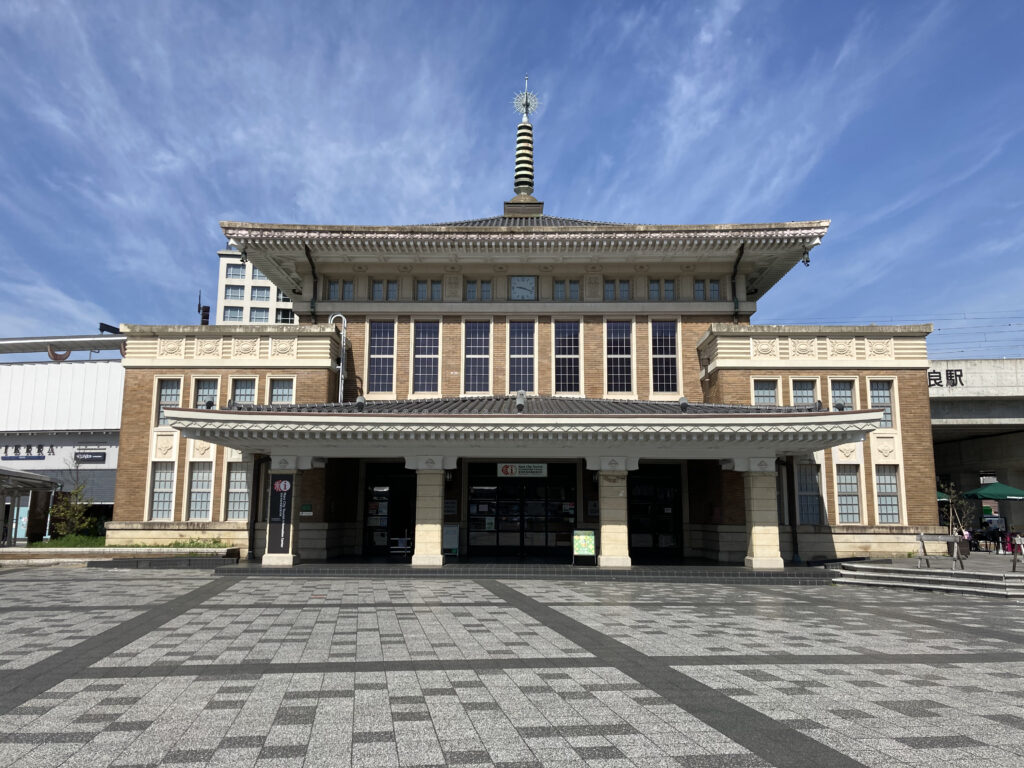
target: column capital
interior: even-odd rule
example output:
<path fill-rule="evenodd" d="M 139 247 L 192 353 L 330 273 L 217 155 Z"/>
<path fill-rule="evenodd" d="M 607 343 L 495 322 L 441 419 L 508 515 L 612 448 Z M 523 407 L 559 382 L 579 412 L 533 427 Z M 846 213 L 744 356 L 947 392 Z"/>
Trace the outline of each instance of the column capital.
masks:
<path fill-rule="evenodd" d="M 450 470 L 456 468 L 458 456 L 436 455 L 428 456 L 405 456 L 405 468 L 411 470 Z"/>
<path fill-rule="evenodd" d="M 776 471 L 776 458 L 773 454 L 772 456 L 742 457 L 731 459 L 722 459 L 720 462 L 722 469 L 729 471 L 744 472 L 761 472 L 774 474 Z"/>
<path fill-rule="evenodd" d="M 639 458 L 635 457 L 619 456 L 586 456 L 586 468 L 589 470 L 622 472 L 633 471 L 638 469 Z"/>
<path fill-rule="evenodd" d="M 271 470 L 278 471 L 293 471 L 297 469 L 298 457 L 291 455 L 281 455 L 271 454 Z"/>

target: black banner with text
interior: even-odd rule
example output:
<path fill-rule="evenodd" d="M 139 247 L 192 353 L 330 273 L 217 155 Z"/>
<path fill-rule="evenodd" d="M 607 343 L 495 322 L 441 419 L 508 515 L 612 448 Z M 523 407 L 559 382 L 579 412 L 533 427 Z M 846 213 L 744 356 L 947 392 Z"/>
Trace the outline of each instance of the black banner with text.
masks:
<path fill-rule="evenodd" d="M 290 474 L 272 474 L 270 478 L 270 500 L 267 548 L 267 554 L 287 554 L 290 550 L 290 529 L 294 476 Z"/>

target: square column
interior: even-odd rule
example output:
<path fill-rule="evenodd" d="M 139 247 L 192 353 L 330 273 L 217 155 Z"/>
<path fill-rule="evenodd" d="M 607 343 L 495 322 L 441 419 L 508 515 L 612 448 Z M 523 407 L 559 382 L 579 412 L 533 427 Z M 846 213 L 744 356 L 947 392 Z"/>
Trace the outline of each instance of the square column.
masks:
<path fill-rule="evenodd" d="M 602 567 L 631 567 L 631 559 L 629 555 L 628 536 L 627 471 L 599 470 L 600 543 L 600 551 L 596 563 Z"/>
<path fill-rule="evenodd" d="M 746 567 L 754 569 L 782 569 L 784 565 L 780 550 L 776 486 L 776 475 L 774 471 L 743 471 L 748 550 L 744 562 Z M 774 458 L 769 465 L 774 468 Z"/>
<path fill-rule="evenodd" d="M 414 550 L 411 562 L 413 566 L 429 566 L 436 567 L 444 565 L 441 547 L 443 513 L 444 469 L 417 469 L 417 491 L 415 507 Z"/>

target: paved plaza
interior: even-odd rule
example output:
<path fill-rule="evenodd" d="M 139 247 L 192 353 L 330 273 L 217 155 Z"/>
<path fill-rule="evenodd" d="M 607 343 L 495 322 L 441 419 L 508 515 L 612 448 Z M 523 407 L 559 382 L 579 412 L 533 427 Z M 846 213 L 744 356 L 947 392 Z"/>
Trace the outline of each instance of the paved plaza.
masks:
<path fill-rule="evenodd" d="M 366 579 L 214 577 L 201 573 L 52 568 L 0 568 L 0 766 L 373 766 L 550 766 L 752 768 L 764 766 L 1024 766 L 1024 605 L 1019 601 L 863 588 L 482 579 Z"/>

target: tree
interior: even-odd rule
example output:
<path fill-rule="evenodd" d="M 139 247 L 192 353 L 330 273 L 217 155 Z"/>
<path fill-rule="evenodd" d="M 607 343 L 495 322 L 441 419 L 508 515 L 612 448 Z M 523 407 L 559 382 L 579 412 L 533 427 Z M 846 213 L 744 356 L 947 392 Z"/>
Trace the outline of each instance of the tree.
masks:
<path fill-rule="evenodd" d="M 964 496 L 954 483 L 947 483 L 942 485 L 942 490 L 949 498 L 947 503 L 948 509 L 948 518 L 949 534 L 956 534 L 963 530 L 972 530 L 976 528 L 975 519 L 978 505 L 975 501 Z"/>
<path fill-rule="evenodd" d="M 93 520 L 86 512 L 93 504 L 92 500 L 85 497 L 85 482 L 78 482 L 71 491 L 55 493 L 54 501 L 50 509 L 50 532 L 52 538 L 61 538 L 85 533 L 94 525 Z"/>

